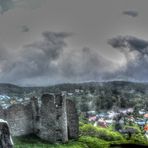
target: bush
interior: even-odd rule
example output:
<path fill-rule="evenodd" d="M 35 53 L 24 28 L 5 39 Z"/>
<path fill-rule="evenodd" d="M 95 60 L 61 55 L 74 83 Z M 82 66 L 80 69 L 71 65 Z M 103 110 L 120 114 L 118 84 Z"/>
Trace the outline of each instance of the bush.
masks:
<path fill-rule="evenodd" d="M 121 140 L 119 141 L 124 141 L 124 139 L 122 135 L 120 133 L 112 131 L 111 130 L 99 127 L 93 127 L 95 126 L 88 124 L 86 124 L 80 127 L 80 135 L 83 136 L 87 136 L 96 137 L 100 139 L 102 139 L 108 141 L 116 141 Z"/>
<path fill-rule="evenodd" d="M 144 144 L 148 144 L 148 142 L 146 138 L 140 133 L 136 134 L 133 134 L 131 138 L 131 140 L 133 143 Z"/>
<path fill-rule="evenodd" d="M 79 138 L 79 142 L 81 142 L 86 146 L 84 147 L 93 148 L 108 148 L 109 146 L 108 142 L 105 141 L 97 138 L 95 137 L 85 136 L 83 136 Z"/>
<path fill-rule="evenodd" d="M 82 125 L 86 124 L 80 121 L 79 123 L 79 127 L 84 126 Z"/>
<path fill-rule="evenodd" d="M 135 125 L 136 126 L 125 126 L 124 129 L 128 131 L 129 130 L 130 132 L 130 130 L 134 132 L 132 133 L 138 133 L 136 134 L 141 133 L 141 131 L 139 127 Z"/>

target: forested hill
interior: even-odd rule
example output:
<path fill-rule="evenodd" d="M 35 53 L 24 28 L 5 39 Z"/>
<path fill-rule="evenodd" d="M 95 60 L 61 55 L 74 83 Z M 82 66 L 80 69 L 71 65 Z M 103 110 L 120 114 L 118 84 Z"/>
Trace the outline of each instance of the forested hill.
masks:
<path fill-rule="evenodd" d="M 73 99 L 76 103 L 79 110 L 98 109 L 96 110 L 103 109 L 110 109 L 115 106 L 117 106 L 123 108 L 131 107 L 140 105 L 140 108 L 147 108 L 148 106 L 148 83 L 137 83 L 121 81 L 113 81 L 111 82 L 94 82 L 82 83 L 76 84 L 78 83 L 72 84 L 61 84 L 52 86 L 44 87 L 22 87 L 10 84 L 0 84 L 0 95 L 7 95 L 11 97 L 18 97 L 16 98 L 24 97 L 39 96 L 39 97 L 44 93 L 58 93 L 62 91 L 63 92 L 67 94 L 67 97 Z"/>
<path fill-rule="evenodd" d="M 97 82 L 79 83 L 71 83 L 59 84 L 51 86 L 41 87 L 23 87 L 11 84 L 4 83 L 0 83 L 0 94 L 9 94 L 13 93 L 20 94 L 25 92 L 26 93 L 30 93 L 33 91 L 38 91 L 45 92 L 43 91 L 54 93 L 62 91 L 73 92 L 77 89 L 83 90 L 86 91 L 96 91 L 100 89 L 109 89 L 118 90 L 122 89 L 124 91 L 135 91 L 141 93 L 148 93 L 148 83 L 137 83 L 133 82 L 119 81 L 112 81 L 110 82 Z"/>

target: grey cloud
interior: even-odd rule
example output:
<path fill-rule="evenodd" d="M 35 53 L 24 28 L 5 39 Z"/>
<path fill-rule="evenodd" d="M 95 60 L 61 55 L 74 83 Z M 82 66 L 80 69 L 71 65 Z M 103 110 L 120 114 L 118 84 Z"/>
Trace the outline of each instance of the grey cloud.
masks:
<path fill-rule="evenodd" d="M 14 8 L 17 7 L 28 8 L 33 9 L 37 8 L 41 6 L 43 0 L 42 1 L 38 0 L 0 0 L 0 13 L 3 14 L 9 10 Z"/>
<path fill-rule="evenodd" d="M 120 66 L 116 63 L 109 60 L 100 55 L 99 50 L 93 49 L 86 47 L 79 50 L 77 49 L 72 49 L 67 46 L 65 39 L 73 34 L 71 34 L 64 32 L 51 32 L 47 31 L 42 33 L 42 39 L 30 44 L 23 46 L 21 50 L 12 53 L 8 52 L 3 48 L 1 48 L 0 53 L 0 62 L 1 60 L 0 69 L 1 72 L 0 77 L 0 82 L 9 82 L 22 85 L 46 85 L 58 83 L 71 82 L 97 81 L 112 80 L 122 79 L 123 80 L 136 80 L 143 81 L 147 80 L 148 70 L 148 54 L 147 49 L 148 43 L 147 41 L 130 36 L 119 36 L 115 38 L 110 39 L 107 43 L 124 54 L 126 58 L 126 65 Z"/>
<path fill-rule="evenodd" d="M 94 81 L 98 81 L 102 80 L 103 75 L 105 75 L 111 73 L 115 70 L 114 63 L 113 63 L 110 61 L 101 56 L 100 55 L 96 50 L 86 47 L 81 50 L 77 51 L 72 51 L 68 54 L 66 56 L 62 62 L 61 61 L 59 66 L 60 68 L 62 73 L 60 74 L 64 77 L 62 78 L 69 78 L 71 81 L 76 82 L 89 81 L 93 80 Z"/>
<path fill-rule="evenodd" d="M 126 62 L 126 68 L 122 69 L 122 68 L 117 72 L 119 76 L 124 76 L 130 79 L 140 81 L 147 81 L 148 69 L 148 59 L 147 61 L 148 55 L 148 41 L 134 37 L 130 36 L 118 36 L 118 37 L 110 39 L 108 42 L 113 48 L 115 48 L 119 49 L 120 52 L 124 53 L 125 56 L 127 61 Z"/>
<path fill-rule="evenodd" d="M 63 50 L 63 48 L 67 46 L 67 45 L 64 40 L 66 38 L 70 36 L 70 34 L 63 32 L 59 33 L 51 32 L 46 31 L 48 32 L 43 32 L 43 40 L 39 41 L 36 42 L 28 45 L 25 45 L 24 48 L 25 49 L 23 53 L 26 57 L 26 58 L 30 58 L 31 59 L 35 52 L 35 54 L 36 58 L 34 59 L 38 60 L 38 58 L 43 56 L 45 61 L 45 59 L 46 59 L 50 61 L 51 60 L 55 60 L 60 55 Z"/>
<path fill-rule="evenodd" d="M 13 0 L 0 0 L 0 13 L 2 14 L 12 8 L 13 8 L 14 4 Z"/>
<path fill-rule="evenodd" d="M 133 10 L 127 10 L 129 11 L 125 11 L 124 10 L 123 15 L 127 15 L 133 17 L 137 17 L 138 16 L 138 12 Z"/>
<path fill-rule="evenodd" d="M 142 54 L 148 54 L 148 50 L 147 49 L 148 45 L 148 41 L 144 40 L 145 39 L 141 39 L 131 36 L 118 36 L 114 38 L 108 40 L 108 44 L 109 44 L 114 48 L 118 48 L 122 49 L 123 48 L 127 48 L 131 51 L 134 51 L 135 50 L 141 53 Z"/>
<path fill-rule="evenodd" d="M 2 47 L 0 47 L 0 61 L 2 61 L 6 59 L 9 53 L 6 48 Z"/>
<path fill-rule="evenodd" d="M 27 25 L 23 25 L 19 28 L 21 28 L 21 32 L 29 32 L 30 30 L 30 29 Z"/>
<path fill-rule="evenodd" d="M 3 75 L 1 78 L 1 80 L 10 82 L 15 83 L 24 79 L 30 79 L 30 85 L 31 83 L 31 78 L 43 77 L 47 77 L 47 75 L 51 77 L 54 75 L 56 75 L 55 70 L 55 68 L 57 73 L 57 70 L 53 63 L 58 59 L 60 55 L 63 51 L 64 47 L 66 47 L 66 44 L 64 40 L 66 37 L 70 36 L 70 34 L 62 32 L 60 33 L 49 32 L 45 32 L 41 35 L 43 35 L 43 39 L 34 43 L 27 45 L 25 45 L 21 51 L 17 52 L 16 52 L 15 56 L 19 57 L 14 60 L 13 61 L 11 57 L 9 54 L 9 59 L 6 63 L 3 70 Z"/>
<path fill-rule="evenodd" d="M 65 41 L 66 38 L 72 35 L 71 33 L 59 32 L 60 33 L 46 31 L 42 33 L 43 39 L 30 44 L 23 46 L 22 50 L 18 52 L 18 50 L 14 55 L 18 57 L 14 59 L 14 56 L 6 54 L 7 60 L 2 70 L 2 74 L 0 78 L 0 82 L 9 82 L 22 85 L 47 85 L 55 83 L 74 82 L 92 81 L 91 80 L 97 81 L 101 81 L 104 76 L 114 72 L 116 68 L 115 64 L 101 56 L 97 50 L 86 47 L 80 50 L 78 50 L 67 48 L 66 49 L 67 45 Z"/>

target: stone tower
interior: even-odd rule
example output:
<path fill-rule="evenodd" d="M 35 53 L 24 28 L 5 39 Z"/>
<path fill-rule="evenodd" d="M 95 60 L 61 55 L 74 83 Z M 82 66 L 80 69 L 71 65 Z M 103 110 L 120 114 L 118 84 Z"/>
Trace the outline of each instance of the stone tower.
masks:
<path fill-rule="evenodd" d="M 56 95 L 44 94 L 41 99 L 40 117 L 39 122 L 38 120 L 37 127 L 39 132 L 37 134 L 39 137 L 50 142 L 54 143 L 58 141 L 60 141 L 64 142 L 68 141 L 67 128 L 67 121 L 66 104 L 66 100 L 60 95 Z"/>

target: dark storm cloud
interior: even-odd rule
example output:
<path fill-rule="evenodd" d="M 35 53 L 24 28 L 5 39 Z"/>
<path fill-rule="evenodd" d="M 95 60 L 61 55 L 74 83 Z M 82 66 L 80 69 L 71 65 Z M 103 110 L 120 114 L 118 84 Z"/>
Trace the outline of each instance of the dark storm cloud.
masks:
<path fill-rule="evenodd" d="M 40 77 L 50 75 L 52 78 L 52 75 L 56 75 L 55 72 L 55 67 L 53 63 L 58 59 L 64 48 L 65 46 L 66 48 L 66 44 L 64 40 L 66 37 L 70 36 L 70 34 L 62 32 L 60 33 L 49 32 L 45 32 L 41 35 L 43 35 L 43 39 L 34 43 L 27 45 L 25 45 L 21 51 L 14 54 L 17 57 L 15 58 L 11 55 L 6 54 L 7 55 L 3 57 L 9 57 L 7 61 L 5 58 L 6 62 L 4 66 L 0 66 L 5 68 L 1 69 L 2 73 L 3 73 L 1 79 L 1 80 L 11 82 L 23 81 L 23 79 L 30 79 L 30 85 L 31 83 L 31 78 Z M 5 52 L 4 51 L 0 51 L 4 54 L 2 55 L 5 55 Z M 14 58 L 15 60 L 12 59 Z"/>
<path fill-rule="evenodd" d="M 138 16 L 138 12 L 137 11 L 127 10 L 129 11 L 125 11 L 124 10 L 123 15 L 125 15 L 133 17 L 137 17 Z"/>
<path fill-rule="evenodd" d="M 24 49 L 24 54 L 26 54 L 26 57 L 30 57 L 30 54 L 32 57 L 33 53 L 33 52 L 38 53 L 39 57 L 41 55 L 39 54 L 46 56 L 47 59 L 49 60 L 53 60 L 57 58 L 58 58 L 58 57 L 62 51 L 65 46 L 67 45 L 64 40 L 66 38 L 70 36 L 71 34 L 63 32 L 60 33 L 50 32 L 47 31 L 42 33 L 43 39 L 42 41 L 38 41 L 34 43 L 27 45 L 24 46 L 25 50 Z"/>
<path fill-rule="evenodd" d="M 0 48 L 0 82 L 9 82 L 22 85 L 46 85 L 58 83 L 71 82 L 97 81 L 112 80 L 132 80 L 143 81 L 147 80 L 148 70 L 148 42 L 145 40 L 130 36 L 119 36 L 115 38 L 110 39 L 108 42 L 111 46 L 118 50 L 125 55 L 126 60 L 126 64 L 119 67 L 119 65 L 107 59 L 100 55 L 99 50 L 93 49 L 86 47 L 79 50 L 77 49 L 72 49 L 68 47 L 65 40 L 73 34 L 62 32 L 51 32 L 47 31 L 42 33 L 42 39 L 27 45 L 23 46 L 21 50 L 17 51 L 13 50 L 7 50 L 4 48 Z"/>
<path fill-rule="evenodd" d="M 65 32 L 51 32 L 47 31 L 42 33 L 42 39 L 32 43 L 24 46 L 20 51 L 12 52 L 9 51 L 4 48 L 0 48 L 0 82 L 9 82 L 24 85 L 45 85 L 57 83 L 72 82 L 97 81 L 122 79 L 123 80 L 132 80 L 143 81 L 147 80 L 148 70 L 148 42 L 142 39 L 130 36 L 120 36 L 113 38 L 108 41 L 109 44 L 116 49 L 119 49 L 120 52 L 125 55 L 126 61 L 126 65 L 118 67 L 118 65 L 107 59 L 103 57 L 99 54 L 98 50 L 86 47 L 79 50 L 71 49 L 67 46 L 65 39 L 72 35 Z"/>
<path fill-rule="evenodd" d="M 135 0 L 134 3 L 129 0 L 120 1 L 118 0 L 101 0 L 103 1 L 95 0 L 74 0 L 76 1 L 60 0 L 0 0 L 0 10 L 4 15 L 0 17 L 0 33 L 0 82 L 7 82 L 25 85 L 35 85 L 33 84 L 42 85 L 63 82 L 76 82 L 94 80 L 98 81 L 101 80 L 110 80 L 118 78 L 118 75 L 121 78 L 127 77 L 128 78 L 146 79 L 148 62 L 147 61 L 147 41 L 131 36 L 120 36 L 109 41 L 114 49 L 109 48 L 105 41 L 110 36 L 120 33 L 121 35 L 130 33 L 139 34 L 142 36 L 147 36 L 146 32 L 148 23 L 147 18 L 147 10 L 148 1 L 143 1 Z M 45 32 L 40 40 L 38 35 L 45 30 L 57 31 L 64 30 L 67 32 L 73 32 L 77 36 L 73 36 L 71 40 L 66 38 L 71 35 L 66 33 L 54 32 Z M 141 14 L 139 13 L 142 12 L 141 17 L 137 19 L 136 17 Z M 1 44 L 4 44 L 5 48 L 1 47 Z M 90 48 L 82 48 L 85 46 Z M 134 13 L 130 10 L 135 10 Z"/>
<path fill-rule="evenodd" d="M 114 64 L 110 61 L 101 56 L 96 50 L 91 49 L 87 47 L 86 47 L 81 50 L 77 51 L 72 51 L 68 54 L 66 55 L 64 60 L 60 63 L 59 67 L 62 73 L 61 73 L 64 78 L 69 78 L 69 79 L 74 81 L 74 82 L 78 81 L 79 82 L 83 81 L 87 81 L 91 80 L 98 81 L 102 80 L 103 75 L 107 74 L 112 72 L 112 69 L 114 72 Z"/>
<path fill-rule="evenodd" d="M 120 50 L 125 56 L 127 61 L 126 62 L 126 68 L 121 69 L 118 71 L 118 75 L 126 76 L 128 78 L 133 80 L 142 81 L 147 81 L 148 69 L 148 41 L 134 37 L 130 36 L 118 36 L 118 37 L 110 39 L 108 42 L 113 48 L 116 48 Z"/>
<path fill-rule="evenodd" d="M 5 53 L 5 50 L 0 50 L 3 56 L 5 62 L 0 64 L 1 73 L 0 82 L 9 82 L 24 85 L 45 85 L 54 83 L 75 82 L 90 81 L 92 80 L 97 81 L 101 81 L 103 76 L 113 72 L 115 68 L 116 70 L 116 66 L 110 61 L 101 56 L 97 50 L 88 48 L 86 47 L 80 50 L 71 49 L 67 48 L 67 43 L 66 45 L 65 39 L 71 35 L 70 33 L 60 32 L 58 33 L 45 31 L 42 35 L 42 40 L 37 41 L 33 43 L 24 46 L 21 51 L 17 52 L 11 54 Z"/>
<path fill-rule="evenodd" d="M 144 40 L 145 39 L 141 39 L 131 36 L 119 36 L 108 40 L 108 44 L 109 44 L 114 48 L 127 48 L 131 51 L 135 51 L 135 50 L 142 54 L 148 54 L 148 47 L 147 49 L 148 45 L 148 41 Z"/>

